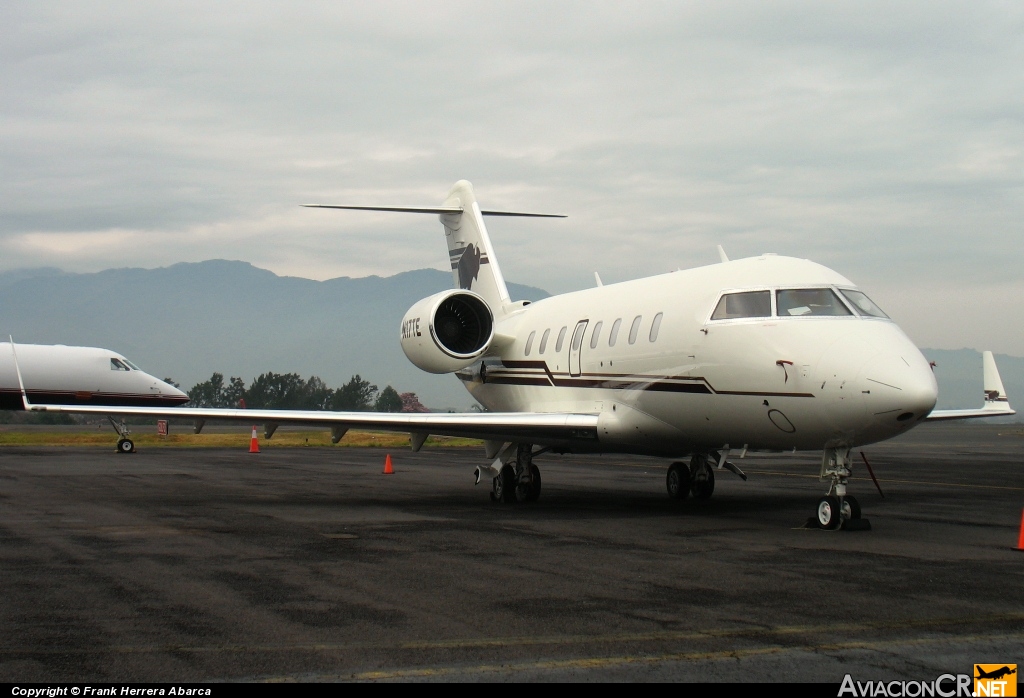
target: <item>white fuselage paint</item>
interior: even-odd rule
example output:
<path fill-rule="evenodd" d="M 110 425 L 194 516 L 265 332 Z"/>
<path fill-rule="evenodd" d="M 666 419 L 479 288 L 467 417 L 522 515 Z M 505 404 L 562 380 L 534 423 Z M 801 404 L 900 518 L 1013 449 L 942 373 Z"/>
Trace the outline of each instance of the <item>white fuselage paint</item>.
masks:
<path fill-rule="evenodd" d="M 492 412 L 599 413 L 599 449 L 672 455 L 721 447 L 779 450 L 863 445 L 896 436 L 924 419 L 935 405 L 938 387 L 928 362 L 901 329 L 889 319 L 862 317 L 780 317 L 710 321 L 710 317 L 722 292 L 823 287 L 855 289 L 854 283 L 824 266 L 802 259 L 765 255 L 575 292 L 540 300 L 497 320 L 496 334 L 515 338 L 480 366 L 458 373 L 473 397 Z M 582 320 L 588 322 L 577 357 L 570 338 Z M 615 345 L 609 347 L 609 334 L 616 319 L 622 319 Z M 652 320 L 663 313 L 656 341 L 650 341 Z M 642 317 L 634 343 L 628 340 L 635 317 Z M 561 348 L 555 348 L 562 327 L 567 328 Z M 598 322 L 602 327 L 595 347 L 591 342 Z M 543 353 L 539 346 L 546 330 L 551 330 Z M 528 356 L 525 348 L 531 333 L 535 332 Z"/>
<path fill-rule="evenodd" d="M 121 354 L 100 348 L 57 345 L 14 344 L 14 349 L 17 353 L 17 362 L 30 402 L 37 404 L 65 404 L 171 406 L 183 404 L 189 399 L 186 394 L 165 382 L 135 368 Z M 10 342 L 0 343 L 0 409 L 22 409 L 21 395 L 14 355 Z M 115 358 L 123 368 L 111 363 Z"/>

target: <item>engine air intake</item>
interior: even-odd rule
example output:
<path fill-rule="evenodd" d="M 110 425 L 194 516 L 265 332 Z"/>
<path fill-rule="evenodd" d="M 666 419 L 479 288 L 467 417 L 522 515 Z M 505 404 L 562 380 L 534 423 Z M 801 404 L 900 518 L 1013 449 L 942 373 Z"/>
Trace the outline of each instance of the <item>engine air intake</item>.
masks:
<path fill-rule="evenodd" d="M 440 304 L 433 319 L 433 327 L 438 343 L 446 350 L 452 354 L 463 356 L 473 355 L 486 345 L 492 334 L 492 315 L 482 300 L 474 296 L 466 294 L 457 294 L 449 297 Z"/>

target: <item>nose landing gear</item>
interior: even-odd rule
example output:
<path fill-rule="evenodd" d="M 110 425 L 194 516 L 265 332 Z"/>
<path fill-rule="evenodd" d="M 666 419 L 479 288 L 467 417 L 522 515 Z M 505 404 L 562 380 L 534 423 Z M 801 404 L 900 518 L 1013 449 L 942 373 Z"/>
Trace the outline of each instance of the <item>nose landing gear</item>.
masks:
<path fill-rule="evenodd" d="M 831 483 L 828 493 L 819 500 L 815 516 L 808 523 L 826 530 L 871 530 L 870 522 L 862 517 L 859 503 L 855 497 L 847 494 L 847 484 L 852 472 L 852 463 L 850 459 L 850 449 L 841 447 L 826 447 L 823 454 L 820 476 L 820 480 L 830 479 Z"/>

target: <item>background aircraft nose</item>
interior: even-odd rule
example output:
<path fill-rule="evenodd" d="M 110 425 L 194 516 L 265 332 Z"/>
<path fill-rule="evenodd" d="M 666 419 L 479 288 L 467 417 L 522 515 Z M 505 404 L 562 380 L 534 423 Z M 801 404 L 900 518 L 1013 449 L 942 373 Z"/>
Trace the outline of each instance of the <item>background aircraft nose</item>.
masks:
<path fill-rule="evenodd" d="M 869 413 L 879 423 L 891 426 L 909 426 L 924 418 L 935 406 L 938 390 L 934 374 L 925 358 L 915 349 L 913 353 L 881 353 L 872 358 L 864 367 L 861 373 L 861 390 Z"/>

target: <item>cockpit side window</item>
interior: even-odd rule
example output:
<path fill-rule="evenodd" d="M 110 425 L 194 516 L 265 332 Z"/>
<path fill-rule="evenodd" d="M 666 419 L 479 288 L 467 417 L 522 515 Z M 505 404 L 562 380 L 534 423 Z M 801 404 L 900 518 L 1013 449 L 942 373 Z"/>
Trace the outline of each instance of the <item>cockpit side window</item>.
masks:
<path fill-rule="evenodd" d="M 862 315 L 881 318 L 889 318 L 886 314 L 862 292 L 848 289 L 840 289 L 840 291 L 846 298 L 857 310 Z"/>
<path fill-rule="evenodd" d="M 771 303 L 771 295 L 769 291 L 756 291 L 752 292 L 731 293 L 723 295 L 711 316 L 711 320 L 719 320 L 745 318 L 766 318 L 772 316 Z"/>
<path fill-rule="evenodd" d="M 849 309 L 844 305 L 835 292 L 828 288 L 814 288 L 810 289 L 789 289 L 777 291 L 777 305 L 779 317 L 798 316 L 848 316 L 852 315 Z"/>
<path fill-rule="evenodd" d="M 110 358 L 110 366 L 111 370 L 124 371 L 128 371 L 132 370 L 121 360 L 117 358 Z"/>

